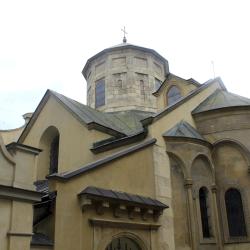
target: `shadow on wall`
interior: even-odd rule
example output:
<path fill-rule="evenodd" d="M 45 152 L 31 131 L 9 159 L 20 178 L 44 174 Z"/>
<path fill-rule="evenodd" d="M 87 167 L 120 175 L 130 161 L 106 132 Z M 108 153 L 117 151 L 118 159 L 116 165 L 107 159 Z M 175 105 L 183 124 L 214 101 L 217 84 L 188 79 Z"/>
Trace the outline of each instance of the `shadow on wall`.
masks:
<path fill-rule="evenodd" d="M 37 180 L 41 180 L 45 179 L 48 174 L 50 174 L 58 172 L 58 167 L 59 147 L 59 141 L 60 136 L 59 132 L 57 128 L 53 126 L 49 126 L 44 132 L 41 137 L 39 144 L 39 148 L 43 150 L 40 154 L 38 159 L 37 170 Z"/>

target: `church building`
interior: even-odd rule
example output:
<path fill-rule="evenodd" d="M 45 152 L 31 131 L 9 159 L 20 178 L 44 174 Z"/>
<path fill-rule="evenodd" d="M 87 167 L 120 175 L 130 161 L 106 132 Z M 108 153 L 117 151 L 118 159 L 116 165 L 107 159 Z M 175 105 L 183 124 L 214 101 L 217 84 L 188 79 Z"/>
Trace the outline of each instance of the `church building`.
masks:
<path fill-rule="evenodd" d="M 88 59 L 82 71 L 87 83 L 87 106 L 52 90 L 47 91 L 34 112 L 25 114 L 26 125 L 13 130 L 0 130 L 0 250 L 6 250 L 217 250 L 250 250 L 250 99 L 229 92 L 220 78 L 211 79 L 202 84 L 192 78 L 184 79 L 172 73 L 168 60 L 154 50 L 131 44 L 124 38 L 123 43 L 103 50 Z"/>

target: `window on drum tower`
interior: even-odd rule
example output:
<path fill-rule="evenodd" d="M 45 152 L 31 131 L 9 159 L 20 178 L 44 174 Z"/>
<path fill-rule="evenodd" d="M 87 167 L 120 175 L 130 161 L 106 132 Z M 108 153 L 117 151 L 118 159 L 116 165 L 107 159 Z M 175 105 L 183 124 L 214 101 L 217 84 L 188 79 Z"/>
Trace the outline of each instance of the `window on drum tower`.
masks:
<path fill-rule="evenodd" d="M 105 79 L 101 79 L 97 81 L 95 87 L 95 107 L 97 108 L 101 106 L 105 105 Z"/>

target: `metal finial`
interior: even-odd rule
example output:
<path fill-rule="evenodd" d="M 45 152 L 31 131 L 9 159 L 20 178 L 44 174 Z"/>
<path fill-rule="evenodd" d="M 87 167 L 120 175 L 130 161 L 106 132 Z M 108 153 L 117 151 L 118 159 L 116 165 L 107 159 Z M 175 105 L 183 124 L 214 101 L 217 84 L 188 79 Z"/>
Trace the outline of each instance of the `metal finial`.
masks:
<path fill-rule="evenodd" d="M 127 41 L 126 34 L 129 34 L 126 32 L 125 25 L 123 29 L 120 30 L 123 32 L 123 37 L 124 35 L 123 39 L 123 43 L 126 43 Z"/>

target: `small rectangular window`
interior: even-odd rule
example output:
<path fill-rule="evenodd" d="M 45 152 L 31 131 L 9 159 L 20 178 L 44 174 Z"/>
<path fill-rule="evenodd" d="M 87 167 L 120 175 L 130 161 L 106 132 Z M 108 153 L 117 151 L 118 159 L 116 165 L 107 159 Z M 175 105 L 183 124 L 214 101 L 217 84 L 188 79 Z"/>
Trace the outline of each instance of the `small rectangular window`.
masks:
<path fill-rule="evenodd" d="M 105 78 L 101 79 L 96 82 L 95 89 L 95 107 L 97 108 L 101 106 L 105 105 L 105 81 L 104 79 Z"/>

